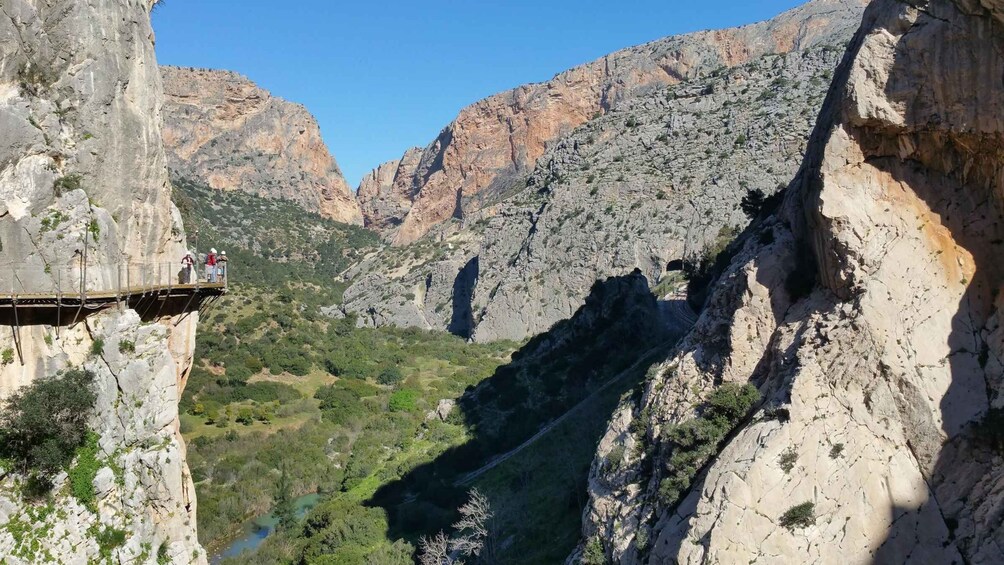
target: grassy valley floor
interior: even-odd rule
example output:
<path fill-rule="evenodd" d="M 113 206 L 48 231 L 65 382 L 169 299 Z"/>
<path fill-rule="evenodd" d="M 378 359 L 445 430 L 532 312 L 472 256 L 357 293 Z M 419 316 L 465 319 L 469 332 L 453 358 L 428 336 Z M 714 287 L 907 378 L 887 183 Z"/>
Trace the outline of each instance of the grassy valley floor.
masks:
<path fill-rule="evenodd" d="M 234 563 L 414 564 L 421 537 L 449 528 L 473 487 L 487 495 L 494 509 L 492 552 L 481 557 L 483 563 L 559 563 L 578 542 L 588 471 L 599 439 L 620 398 L 637 392 L 648 367 L 663 358 L 673 339 L 629 320 L 605 319 L 597 311 L 642 312 L 640 319 L 653 318 L 655 300 L 646 291 L 640 303 L 635 297 L 638 281 L 629 277 L 597 286 L 597 300 L 621 300 L 615 308 L 598 308 L 577 321 L 561 322 L 549 333 L 524 343 L 473 344 L 446 333 L 412 329 L 362 328 L 330 307 L 341 301 L 338 274 L 351 262 L 381 246 L 371 234 L 299 211 L 295 206 L 237 193 L 221 194 L 191 183 L 177 182 L 175 196 L 189 226 L 197 226 L 201 245 L 226 249 L 231 257 L 231 293 L 204 313 L 197 340 L 196 361 L 180 406 L 183 433 L 189 444 L 189 465 L 196 485 L 200 540 L 212 555 L 242 534 L 248 520 L 272 511 L 284 471 L 293 497 L 318 492 L 322 502 L 298 523 L 269 537 L 255 553 L 224 561 Z M 248 218 L 254 221 L 220 222 L 218 218 Z M 479 471 L 505 453 L 505 461 Z"/>

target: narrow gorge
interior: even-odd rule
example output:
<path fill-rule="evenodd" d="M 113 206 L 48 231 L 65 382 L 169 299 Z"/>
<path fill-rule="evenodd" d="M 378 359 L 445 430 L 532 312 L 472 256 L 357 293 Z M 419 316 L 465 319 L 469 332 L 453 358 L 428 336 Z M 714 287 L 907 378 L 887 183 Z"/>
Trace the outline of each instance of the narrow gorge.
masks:
<path fill-rule="evenodd" d="M 485 91 L 442 92 L 434 63 L 456 64 L 466 82 L 502 69 L 466 68 L 441 41 L 467 41 L 471 58 L 484 57 L 493 35 L 465 36 L 456 22 L 492 26 L 541 50 L 526 21 L 474 20 L 490 6 L 421 6 L 444 21 L 413 21 L 409 6 L 330 5 L 314 0 L 295 5 L 197 6 L 154 0 L 0 0 L 0 475 L 0 563 L 263 565 L 621 565 L 761 563 L 1004 565 L 1004 5 L 998 0 L 812 0 L 755 24 L 663 37 L 573 67 L 475 101 Z M 430 94 L 456 103 L 418 147 L 372 105 Z M 402 51 L 414 37 L 428 47 L 421 68 L 405 68 Z M 344 140 L 364 146 L 374 138 L 388 154 L 362 164 Z M 344 99 L 374 122 L 361 132 L 348 127 Z M 390 73 L 400 86 L 390 99 L 372 89 Z M 611 16 L 602 33 L 644 41 L 626 33 Z M 651 31 L 656 5 L 633 8 Z M 362 67 L 375 82 L 346 82 Z M 604 42 L 576 31 L 590 50 Z M 231 60 L 234 71 L 205 67 Z"/>

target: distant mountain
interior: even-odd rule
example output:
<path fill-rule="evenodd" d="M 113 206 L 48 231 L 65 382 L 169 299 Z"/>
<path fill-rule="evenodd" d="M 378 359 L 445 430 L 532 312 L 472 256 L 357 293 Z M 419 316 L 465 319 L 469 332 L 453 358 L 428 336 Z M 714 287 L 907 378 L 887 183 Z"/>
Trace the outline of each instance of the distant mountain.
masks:
<path fill-rule="evenodd" d="M 868 0 L 815 0 L 764 22 L 725 30 L 707 31 L 671 37 L 618 52 L 559 74 L 546 83 L 526 85 L 489 97 L 464 109 L 421 154 L 417 167 L 400 170 L 394 181 L 400 201 L 411 201 L 411 206 L 373 207 L 367 201 L 362 203 L 368 224 L 383 230 L 399 246 L 417 240 L 435 226 L 452 218 L 463 218 L 479 208 L 475 196 L 500 192 L 527 174 L 552 142 L 628 99 L 650 92 L 654 88 L 686 81 L 720 67 L 734 67 L 771 53 L 784 53 L 847 40 Z"/>
<path fill-rule="evenodd" d="M 295 202 L 306 210 L 340 222 L 361 225 L 362 217 L 359 207 L 335 160 L 322 140 L 316 120 L 303 106 L 273 96 L 246 78 L 234 72 L 164 66 L 160 68 L 165 92 L 163 135 L 170 168 L 174 176 L 199 182 L 218 190 L 239 190 L 265 197 L 279 198 Z"/>
<path fill-rule="evenodd" d="M 351 285 L 345 295 L 344 309 L 359 314 L 363 323 L 446 329 L 482 342 L 505 338 L 517 340 L 538 334 L 575 312 L 596 280 L 641 269 L 653 286 L 688 262 L 713 255 L 749 222 L 740 205 L 750 190 L 770 195 L 795 175 L 833 73 L 860 17 L 859 4 L 827 1 L 811 3 L 764 24 L 663 40 L 652 45 L 697 46 L 695 37 L 745 37 L 751 44 L 762 45 L 753 32 L 776 38 L 779 30 L 804 29 L 797 44 L 817 42 L 801 50 L 763 54 L 736 66 L 708 67 L 673 85 L 653 84 L 611 104 L 609 109 L 550 143 L 535 164 L 468 198 L 459 197 L 465 218 L 432 226 L 430 234 L 409 245 L 386 248 L 348 272 Z M 389 193 L 399 198 L 406 193 L 398 179 Z"/>

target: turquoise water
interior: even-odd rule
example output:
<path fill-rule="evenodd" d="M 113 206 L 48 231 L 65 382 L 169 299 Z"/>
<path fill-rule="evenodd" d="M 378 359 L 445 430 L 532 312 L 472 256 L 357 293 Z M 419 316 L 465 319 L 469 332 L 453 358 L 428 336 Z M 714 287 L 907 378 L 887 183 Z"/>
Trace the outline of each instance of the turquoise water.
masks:
<path fill-rule="evenodd" d="M 242 552 L 255 550 L 273 531 L 278 521 L 271 513 L 259 517 L 249 522 L 245 527 L 245 534 L 231 542 L 231 544 L 218 553 L 211 556 L 210 561 L 212 565 L 217 565 L 225 558 L 238 557 Z M 320 495 L 314 493 L 297 498 L 294 502 L 298 517 L 302 517 L 319 502 Z"/>

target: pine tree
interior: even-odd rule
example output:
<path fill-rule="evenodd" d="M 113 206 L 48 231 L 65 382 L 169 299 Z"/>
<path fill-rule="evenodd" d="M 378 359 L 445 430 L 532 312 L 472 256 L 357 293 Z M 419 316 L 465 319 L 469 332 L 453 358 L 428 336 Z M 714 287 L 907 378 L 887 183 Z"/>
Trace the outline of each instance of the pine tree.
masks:
<path fill-rule="evenodd" d="M 296 526 L 298 522 L 290 485 L 286 470 L 285 462 L 283 463 L 279 480 L 277 484 L 276 493 L 274 499 L 273 515 L 278 519 L 277 530 L 288 530 Z"/>

